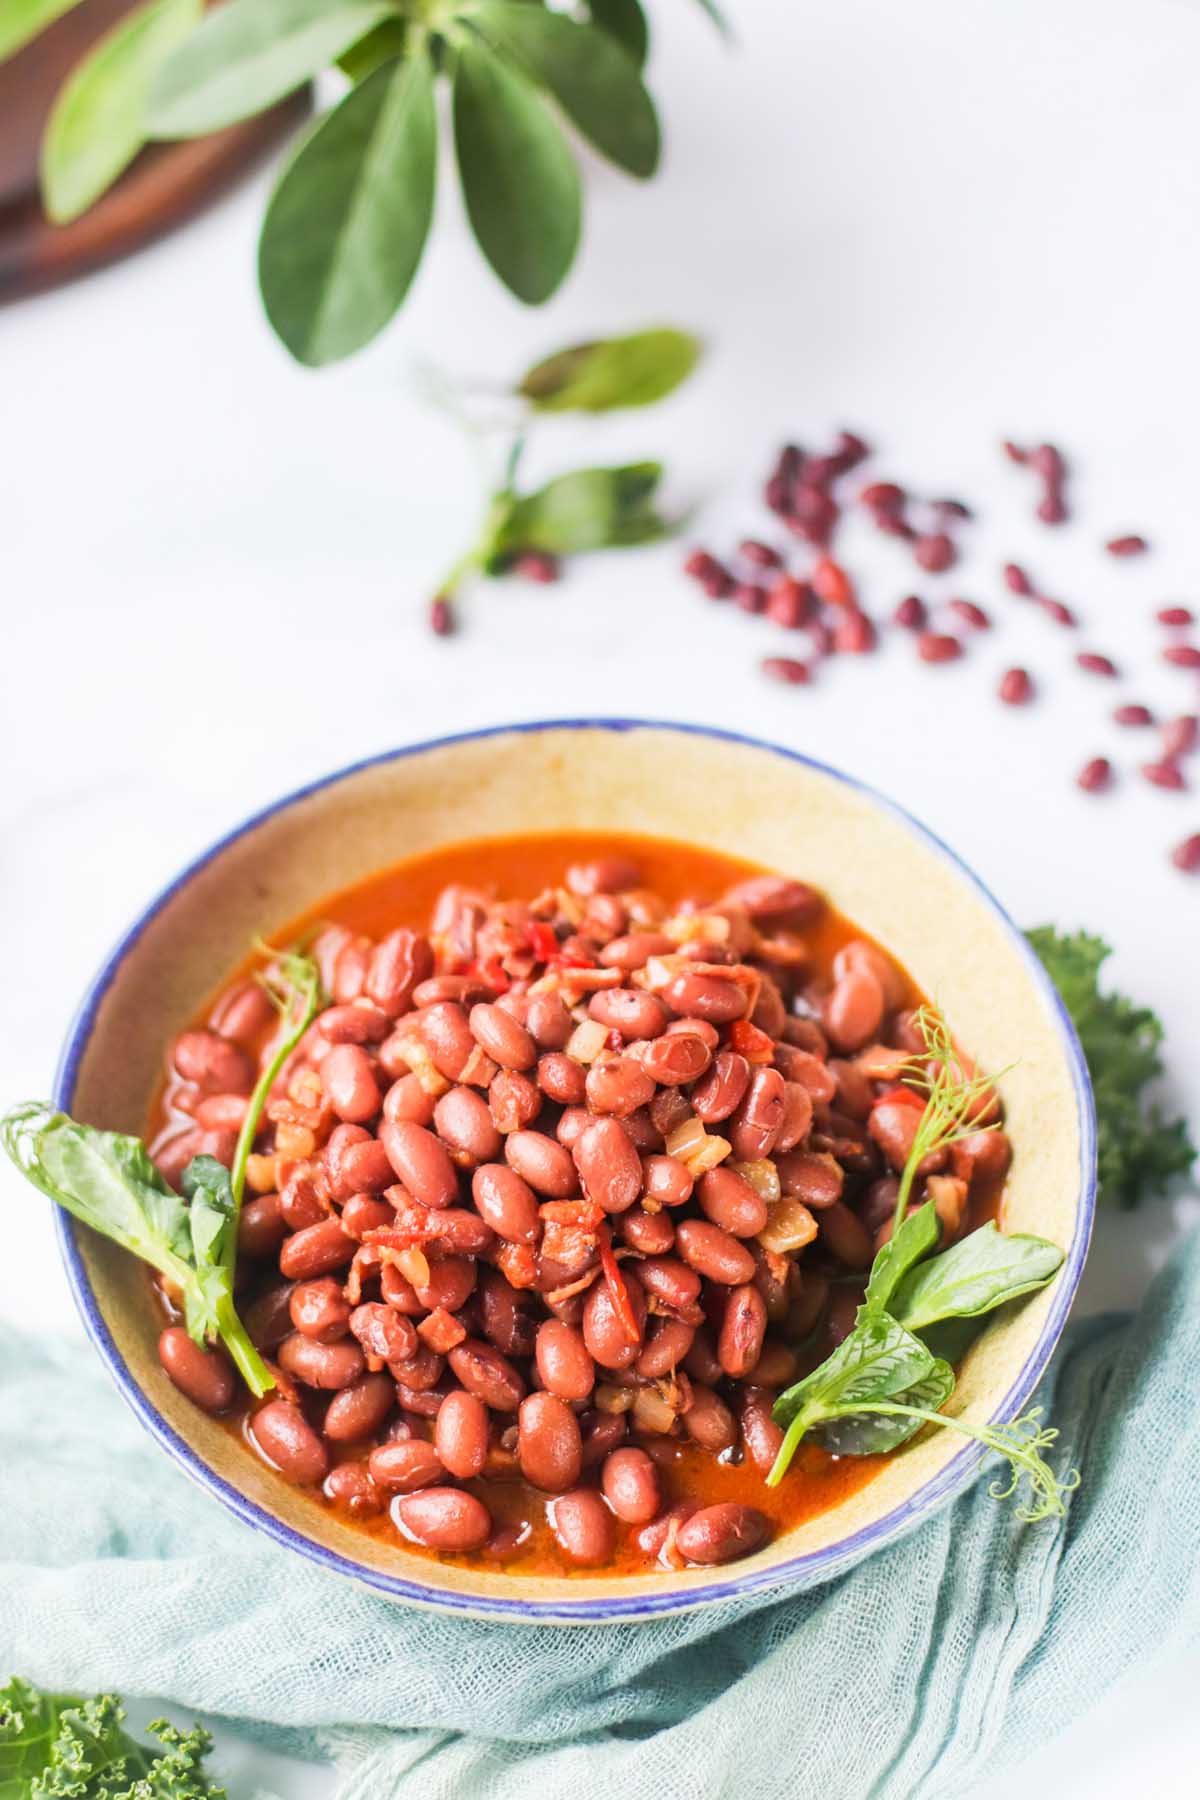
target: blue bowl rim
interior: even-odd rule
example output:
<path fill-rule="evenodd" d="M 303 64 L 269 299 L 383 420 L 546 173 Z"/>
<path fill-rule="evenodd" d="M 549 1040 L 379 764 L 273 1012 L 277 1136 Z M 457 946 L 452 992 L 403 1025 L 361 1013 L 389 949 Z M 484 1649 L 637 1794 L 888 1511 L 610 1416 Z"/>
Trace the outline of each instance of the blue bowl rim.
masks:
<path fill-rule="evenodd" d="M 964 1486 L 986 1453 L 983 1445 L 969 1441 L 916 1494 L 847 1539 L 760 1571 L 747 1571 L 697 1592 L 686 1590 L 581 1599 L 534 1600 L 448 1592 L 356 1562 L 295 1531 L 226 1482 L 174 1430 L 141 1389 L 121 1355 L 98 1308 L 76 1240 L 76 1224 L 66 1212 L 56 1208 L 56 1229 L 71 1291 L 86 1330 L 131 1410 L 187 1475 L 252 1527 L 330 1572 L 351 1578 L 396 1599 L 457 1614 L 517 1623 L 562 1622 L 611 1623 L 665 1616 L 800 1580 L 807 1588 L 914 1526 Z M 365 769 L 458 744 L 499 736 L 559 730 L 671 731 L 765 751 L 803 765 L 856 791 L 889 814 L 948 863 L 1005 928 L 1056 1020 L 1068 1055 L 1080 1127 L 1080 1202 L 1072 1241 L 1055 1289 L 1054 1301 L 1033 1351 L 989 1422 L 1018 1417 L 1033 1393 L 1061 1333 L 1079 1283 L 1093 1225 L 1096 1201 L 1096 1121 L 1092 1089 L 1083 1050 L 1060 995 L 1026 938 L 983 882 L 942 839 L 905 809 L 864 782 L 803 753 L 747 734 L 713 726 L 665 720 L 597 717 L 540 720 L 488 726 L 378 752 L 303 785 L 248 816 L 182 869 L 123 933 L 87 989 L 69 1029 L 54 1077 L 54 1105 L 69 1112 L 83 1055 L 101 1003 L 125 957 L 175 894 L 225 849 L 282 810 Z"/>

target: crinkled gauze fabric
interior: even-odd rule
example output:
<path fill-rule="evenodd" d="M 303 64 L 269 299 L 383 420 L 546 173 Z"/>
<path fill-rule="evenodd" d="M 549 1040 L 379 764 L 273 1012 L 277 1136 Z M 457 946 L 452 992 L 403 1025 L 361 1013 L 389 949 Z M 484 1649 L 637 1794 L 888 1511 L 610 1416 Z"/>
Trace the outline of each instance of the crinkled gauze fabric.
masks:
<path fill-rule="evenodd" d="M 1194 1393 L 1200 1358 L 1200 1236 L 1182 1244 L 1134 1319 L 1087 1320 L 1070 1331 L 1038 1395 L 1083 1479 L 1063 1519 L 1025 1527 L 988 1493 L 988 1477 L 902 1540 L 824 1585 L 787 1597 L 775 1592 L 649 1624 L 542 1630 L 446 1618 L 395 1606 L 263 1542 L 180 1475 L 132 1419 L 86 1347 L 0 1334 L 0 1676 L 17 1671 L 49 1688 L 155 1697 L 226 1720 L 281 1748 L 334 1759 L 338 1800 L 539 1800 L 579 1791 L 593 1800 L 710 1800 L 733 1795 L 785 1800 L 952 1800 L 1070 1722 L 1129 1667 L 1200 1621 L 1200 1413 Z"/>

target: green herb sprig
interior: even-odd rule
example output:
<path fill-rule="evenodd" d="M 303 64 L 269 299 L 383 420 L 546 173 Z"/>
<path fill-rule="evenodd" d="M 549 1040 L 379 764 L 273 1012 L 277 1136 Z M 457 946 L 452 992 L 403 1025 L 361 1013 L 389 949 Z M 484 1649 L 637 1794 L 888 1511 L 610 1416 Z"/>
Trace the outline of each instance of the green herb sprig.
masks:
<path fill-rule="evenodd" d="M 199 1726 L 183 1733 L 165 1720 L 155 1720 L 148 1728 L 161 1747 L 153 1748 L 122 1729 L 125 1715 L 116 1695 L 83 1696 L 45 1692 L 15 1675 L 0 1690 L 0 1795 L 6 1800 L 227 1800 L 226 1790 L 209 1780 L 202 1765 L 213 1744 L 209 1733 Z"/>
<path fill-rule="evenodd" d="M 1198 1154 L 1182 1117 L 1168 1121 L 1157 1106 L 1145 1104 L 1145 1089 L 1162 1074 L 1162 1023 L 1150 1009 L 1138 1006 L 1120 992 L 1100 992 L 1100 971 L 1112 952 L 1102 939 L 1083 931 L 1067 934 L 1045 925 L 1028 932 L 1030 942 L 1058 988 L 1079 1035 L 1092 1080 L 1098 1127 L 1098 1180 L 1101 1195 L 1130 1210 L 1145 1197 L 1163 1191 L 1173 1178 L 1188 1175 Z"/>
<path fill-rule="evenodd" d="M 957 1381 L 950 1361 L 936 1350 L 936 1335 L 959 1321 L 972 1320 L 1046 1285 L 1060 1268 L 1064 1255 L 1056 1245 L 1027 1234 L 1001 1234 L 991 1222 L 938 1254 L 942 1230 L 932 1203 L 907 1210 L 918 1168 L 930 1152 L 992 1125 L 978 1119 L 993 1082 L 970 1071 L 955 1048 L 941 1015 L 927 1006 L 916 1017 L 926 1055 L 907 1060 L 901 1076 L 927 1099 L 902 1175 L 892 1234 L 876 1255 L 853 1329 L 820 1366 L 779 1396 L 772 1413 L 785 1435 L 766 1484 L 777 1486 L 806 1436 L 838 1455 L 882 1454 L 898 1448 L 926 1425 L 951 1429 L 982 1444 L 1009 1462 L 1011 1480 L 992 1484 L 991 1492 L 1001 1499 L 1020 1493 L 1017 1515 L 1029 1523 L 1065 1511 L 1064 1497 L 1079 1483 L 1076 1471 L 1058 1478 L 1043 1454 L 1056 1442 L 1056 1430 L 1042 1426 L 1040 1408 L 1007 1423 L 977 1425 L 943 1413 Z"/>
<path fill-rule="evenodd" d="M 43 143 L 42 190 L 48 217 L 61 224 L 79 217 L 115 181 L 146 142 L 204 136 L 268 109 L 333 65 L 350 81 L 349 91 L 297 142 L 268 203 L 259 245 L 259 285 L 269 321 L 293 357 L 310 367 L 336 362 L 369 342 L 403 305 L 419 266 L 433 217 L 440 135 L 434 95 L 440 82 L 450 88 L 452 137 L 466 212 L 484 258 L 512 293 L 526 304 L 541 304 L 557 290 L 574 261 L 582 226 L 582 183 L 564 123 L 619 169 L 642 181 L 654 175 L 660 159 L 660 126 L 643 74 L 650 33 L 640 0 L 582 0 L 573 13 L 552 10 L 540 0 L 232 0 L 205 13 L 202 0 L 143 0 L 101 39 L 73 70 L 52 108 Z M 10 55 L 78 0 L 9 0 L 14 16 L 0 21 L 0 57 Z M 704 11 L 724 28 L 713 0 L 699 0 Z"/>

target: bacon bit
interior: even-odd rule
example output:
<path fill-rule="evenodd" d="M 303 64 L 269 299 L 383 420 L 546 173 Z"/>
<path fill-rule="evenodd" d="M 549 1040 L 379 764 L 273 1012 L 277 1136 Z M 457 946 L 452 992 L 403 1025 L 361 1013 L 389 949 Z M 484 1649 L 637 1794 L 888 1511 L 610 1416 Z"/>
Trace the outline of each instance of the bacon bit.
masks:
<path fill-rule="evenodd" d="M 540 1249 L 542 1257 L 560 1266 L 563 1271 L 572 1275 L 580 1273 L 593 1262 L 596 1251 L 596 1239 L 594 1231 L 551 1221 L 545 1224 Z"/>
<path fill-rule="evenodd" d="M 547 922 L 533 919 L 527 927 L 530 944 L 534 957 L 538 962 L 547 963 L 559 954 L 559 940 L 552 926 Z"/>
<path fill-rule="evenodd" d="M 577 1279 L 560 1287 L 545 1293 L 543 1297 L 547 1304 L 552 1306 L 569 1299 L 591 1287 L 602 1274 L 598 1262 L 588 1269 Z"/>
<path fill-rule="evenodd" d="M 730 1047 L 753 1064 L 770 1064 L 774 1056 L 774 1042 L 769 1035 L 744 1018 L 733 1021 L 730 1030 Z"/>
<path fill-rule="evenodd" d="M 444 1354 L 465 1340 L 467 1333 L 465 1328 L 456 1317 L 444 1307 L 438 1306 L 416 1327 L 418 1334 L 429 1348 L 440 1354 Z"/>
<path fill-rule="evenodd" d="M 631 1306 L 628 1289 L 612 1249 L 610 1235 L 607 1225 L 598 1229 L 597 1234 L 601 1268 L 608 1287 L 614 1310 L 628 1341 L 632 1344 L 639 1343 L 640 1337 L 637 1322 Z"/>
<path fill-rule="evenodd" d="M 583 1230 L 593 1230 L 604 1222 L 604 1209 L 596 1202 L 585 1198 L 543 1202 L 539 1207 L 539 1215 L 547 1222 L 571 1225 Z"/>
<path fill-rule="evenodd" d="M 465 972 L 497 993 L 504 993 L 512 984 L 503 967 L 500 955 L 496 952 L 490 956 L 479 958 L 469 965 Z"/>
<path fill-rule="evenodd" d="M 536 1258 L 531 1246 L 505 1242 L 494 1255 L 494 1262 L 514 1289 L 530 1289 L 536 1285 L 537 1273 Z"/>
<path fill-rule="evenodd" d="M 381 1268 L 383 1258 L 381 1248 L 376 1245 L 363 1245 L 354 1255 L 343 1291 L 344 1298 L 351 1306 L 357 1306 L 361 1301 L 364 1274 L 369 1279 Z"/>
<path fill-rule="evenodd" d="M 477 1045 L 470 1053 L 463 1067 L 459 1077 L 460 1082 L 472 1086 L 488 1087 L 499 1070 L 498 1065 Z"/>

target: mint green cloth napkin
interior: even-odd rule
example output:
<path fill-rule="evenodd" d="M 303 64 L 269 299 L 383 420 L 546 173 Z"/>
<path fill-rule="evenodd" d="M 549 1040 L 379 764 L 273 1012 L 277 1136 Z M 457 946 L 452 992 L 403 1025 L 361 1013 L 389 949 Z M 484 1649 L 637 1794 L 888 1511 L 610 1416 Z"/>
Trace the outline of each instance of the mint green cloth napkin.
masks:
<path fill-rule="evenodd" d="M 1008 1766 L 1070 1722 L 1127 1669 L 1200 1625 L 1200 1405 L 1200 1236 L 1182 1245 L 1134 1319 L 1089 1320 L 1073 1328 L 1039 1394 L 1083 1478 L 1064 1520 L 1026 1528 L 988 1494 L 986 1479 L 892 1547 L 825 1585 L 785 1598 L 776 1593 L 650 1625 L 544 1630 L 451 1620 L 394 1606 L 264 1543 L 176 1472 L 124 1408 L 89 1349 L 78 1345 L 0 1334 L 0 1665 L 50 1687 L 160 1697 L 249 1729 L 277 1746 L 335 1760 L 339 1800 L 547 1800 L 579 1791 L 593 1800 L 711 1800 L 735 1794 L 775 1800 L 957 1800 L 975 1779 Z"/>

